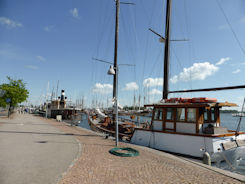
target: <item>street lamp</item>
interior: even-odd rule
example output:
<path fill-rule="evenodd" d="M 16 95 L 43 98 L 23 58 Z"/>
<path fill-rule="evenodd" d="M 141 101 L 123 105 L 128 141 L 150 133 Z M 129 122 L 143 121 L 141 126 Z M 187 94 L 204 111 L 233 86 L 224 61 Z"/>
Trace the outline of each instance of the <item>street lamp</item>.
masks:
<path fill-rule="evenodd" d="M 116 129 L 115 134 L 116 132 L 115 138 L 116 136 L 116 146 L 118 146 L 118 139 L 119 141 L 118 136 L 118 67 L 114 67 L 111 65 L 107 73 L 109 75 L 116 75 L 116 79 L 117 79 L 115 83 L 115 90 L 116 88 L 115 98 L 113 99 L 114 101 L 114 106 L 113 115 L 115 112 L 116 116 L 115 114 L 116 122 L 116 126 L 115 124 Z"/>
<path fill-rule="evenodd" d="M 115 71 L 113 66 L 111 64 L 110 67 L 107 73 L 109 75 L 115 75 L 116 73 L 116 71 Z"/>

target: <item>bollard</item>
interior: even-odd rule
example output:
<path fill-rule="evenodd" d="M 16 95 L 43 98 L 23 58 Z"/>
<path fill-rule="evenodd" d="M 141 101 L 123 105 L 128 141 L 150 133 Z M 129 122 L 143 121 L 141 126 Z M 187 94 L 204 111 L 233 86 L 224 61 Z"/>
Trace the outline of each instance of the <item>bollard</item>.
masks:
<path fill-rule="evenodd" d="M 207 165 L 211 166 L 211 158 L 208 152 L 205 152 L 203 155 L 203 163 Z"/>

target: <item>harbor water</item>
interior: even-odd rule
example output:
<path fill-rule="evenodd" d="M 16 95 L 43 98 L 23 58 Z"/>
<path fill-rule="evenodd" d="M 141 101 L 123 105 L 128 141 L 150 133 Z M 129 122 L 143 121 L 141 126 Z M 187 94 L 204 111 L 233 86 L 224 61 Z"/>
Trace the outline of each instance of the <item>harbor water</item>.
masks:
<path fill-rule="evenodd" d="M 230 113 L 221 113 L 221 126 L 224 127 L 225 127 L 230 130 L 236 130 L 239 122 L 240 117 L 235 117 Z M 134 121 L 136 121 L 140 123 L 144 123 L 146 122 L 150 123 L 151 121 L 151 116 L 137 116 L 139 117 L 135 117 Z M 87 129 L 90 129 L 90 127 L 88 123 L 88 118 L 86 114 L 83 114 L 82 117 L 81 121 L 80 126 Z M 243 117 L 241 123 L 240 131 L 245 131 L 245 117 Z M 130 116 L 122 116 L 123 118 L 128 119 L 130 120 Z"/>

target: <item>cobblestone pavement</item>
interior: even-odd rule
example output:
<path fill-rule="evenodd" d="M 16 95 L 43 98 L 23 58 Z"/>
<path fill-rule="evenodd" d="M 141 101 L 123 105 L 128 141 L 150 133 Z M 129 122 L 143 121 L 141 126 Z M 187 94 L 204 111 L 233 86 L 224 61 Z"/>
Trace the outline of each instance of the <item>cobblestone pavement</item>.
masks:
<path fill-rule="evenodd" d="M 157 154 L 152 151 L 140 148 L 135 148 L 140 152 L 140 156 L 134 157 L 119 157 L 112 155 L 107 151 L 115 146 L 114 140 L 109 140 L 79 128 L 64 126 L 56 126 L 61 124 L 51 120 L 48 122 L 65 132 L 75 134 L 76 138 L 80 141 L 82 148 L 81 156 L 74 165 L 67 173 L 59 183 L 60 184 L 105 184 L 154 184 L 161 184 L 165 183 L 174 184 L 178 183 L 185 184 L 228 184 L 243 183 L 239 181 L 202 167 L 197 165 L 175 159 L 175 157 L 168 157 L 163 154 Z M 120 143 L 121 147 L 129 146 L 134 148 L 134 145 Z"/>

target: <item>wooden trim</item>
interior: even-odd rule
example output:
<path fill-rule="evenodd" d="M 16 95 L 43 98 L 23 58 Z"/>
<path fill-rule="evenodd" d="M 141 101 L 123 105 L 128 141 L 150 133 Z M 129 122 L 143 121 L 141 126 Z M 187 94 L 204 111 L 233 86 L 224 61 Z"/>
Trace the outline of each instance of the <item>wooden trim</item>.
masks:
<path fill-rule="evenodd" d="M 164 103 L 166 104 L 157 104 L 153 105 L 155 109 L 156 108 L 165 108 L 169 107 L 172 108 L 170 107 L 177 108 L 184 108 L 188 107 L 188 108 L 192 107 L 194 108 L 201 107 L 209 107 L 210 105 L 211 104 L 199 103 L 181 103 L 177 104 L 171 103 L 173 104 L 169 103 L 170 104 Z"/>
<path fill-rule="evenodd" d="M 165 128 L 165 130 L 169 130 L 174 131 L 174 129 L 169 128 Z"/>
<path fill-rule="evenodd" d="M 188 115 L 187 110 L 188 108 L 185 107 L 184 110 L 185 108 L 185 122 L 187 122 L 187 113 Z"/>
<path fill-rule="evenodd" d="M 176 121 L 176 123 L 184 123 L 193 124 L 197 124 L 197 122 L 193 122 L 181 121 Z"/>
<path fill-rule="evenodd" d="M 211 134 L 213 135 L 205 134 L 194 134 L 188 133 L 172 132 L 162 131 L 154 130 L 154 131 L 146 129 L 139 128 L 135 128 L 135 130 L 140 130 L 145 131 L 156 132 L 161 133 L 174 134 L 183 135 L 192 136 L 207 137 L 214 138 L 218 137 L 222 137 L 235 136 L 235 132 L 228 133 L 226 134 L 221 134 L 217 135 Z M 238 134 L 240 135 L 245 134 L 245 132 L 239 132 Z M 228 131 L 230 132 L 230 130 Z"/>
<path fill-rule="evenodd" d="M 219 109 L 220 107 L 216 108 L 215 107 L 216 119 L 216 124 L 218 124 L 220 127 L 220 113 Z M 218 125 L 216 125 L 216 126 L 217 126 Z"/>
<path fill-rule="evenodd" d="M 162 111 L 163 114 L 161 115 L 163 116 L 162 119 L 162 130 L 164 131 L 166 127 L 166 118 L 167 114 L 166 116 L 167 113 L 166 108 L 163 108 Z"/>
<path fill-rule="evenodd" d="M 166 122 L 173 122 L 174 124 L 174 120 L 169 120 L 165 119 Z"/>
<path fill-rule="evenodd" d="M 173 116 L 174 122 L 174 130 L 176 133 L 176 116 L 177 108 L 173 108 L 173 114 L 174 118 Z"/>
<path fill-rule="evenodd" d="M 153 129 L 153 124 L 155 113 L 155 109 L 153 109 L 152 112 L 151 124 L 150 125 L 151 129 Z"/>
<path fill-rule="evenodd" d="M 196 133 L 199 133 L 199 108 L 196 108 Z"/>

